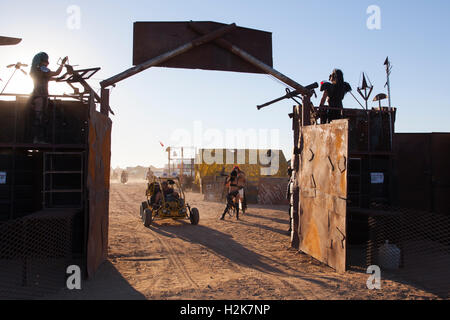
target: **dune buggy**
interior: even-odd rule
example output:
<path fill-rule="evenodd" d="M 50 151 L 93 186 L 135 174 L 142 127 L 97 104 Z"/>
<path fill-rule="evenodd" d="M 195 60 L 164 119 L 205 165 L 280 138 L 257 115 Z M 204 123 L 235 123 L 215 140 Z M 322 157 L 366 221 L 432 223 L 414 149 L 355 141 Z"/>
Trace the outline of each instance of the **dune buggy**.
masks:
<path fill-rule="evenodd" d="M 197 225 L 199 222 L 199 212 L 197 208 L 192 208 L 185 202 L 185 195 L 178 177 L 154 177 L 147 185 L 146 194 L 147 200 L 141 203 L 140 210 L 140 215 L 143 222 L 146 227 L 149 227 L 155 219 L 189 219 L 192 225 Z"/>

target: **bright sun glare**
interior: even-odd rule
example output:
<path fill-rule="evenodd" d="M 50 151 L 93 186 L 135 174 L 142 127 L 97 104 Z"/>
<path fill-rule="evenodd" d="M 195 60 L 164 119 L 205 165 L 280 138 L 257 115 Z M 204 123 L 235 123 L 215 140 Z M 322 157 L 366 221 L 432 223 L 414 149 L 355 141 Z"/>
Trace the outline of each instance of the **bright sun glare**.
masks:
<path fill-rule="evenodd" d="M 33 81 L 29 74 L 30 69 L 30 65 L 28 62 L 26 66 L 20 67 L 26 74 L 19 70 L 18 70 L 13 66 L 9 67 L 3 66 L 0 70 L 0 92 L 7 94 L 31 94 L 34 86 Z M 65 93 L 73 93 L 72 89 L 65 83 L 57 83 L 54 81 L 49 81 L 49 93 L 52 95 L 61 95 Z M 59 67 L 56 65 L 49 65 L 50 69 L 54 71 Z M 66 70 L 64 68 L 59 76 L 64 74 Z"/>

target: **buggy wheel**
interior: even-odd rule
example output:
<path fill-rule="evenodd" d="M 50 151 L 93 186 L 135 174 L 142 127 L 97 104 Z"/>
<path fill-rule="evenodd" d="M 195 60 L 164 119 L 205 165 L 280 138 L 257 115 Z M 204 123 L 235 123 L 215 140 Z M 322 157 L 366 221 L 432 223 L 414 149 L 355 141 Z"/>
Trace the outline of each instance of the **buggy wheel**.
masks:
<path fill-rule="evenodd" d="M 192 225 L 197 225 L 199 222 L 199 212 L 197 208 L 192 208 L 190 211 L 190 218 L 189 216 Z"/>
<path fill-rule="evenodd" d="M 147 207 L 148 209 L 148 205 L 147 201 L 145 201 L 141 203 L 140 210 L 140 217 L 143 221 L 144 215 L 144 211 Z"/>
<path fill-rule="evenodd" d="M 149 227 L 151 224 L 153 219 L 152 215 L 152 211 L 148 208 L 147 207 L 144 211 L 143 218 L 144 225 L 145 227 Z"/>

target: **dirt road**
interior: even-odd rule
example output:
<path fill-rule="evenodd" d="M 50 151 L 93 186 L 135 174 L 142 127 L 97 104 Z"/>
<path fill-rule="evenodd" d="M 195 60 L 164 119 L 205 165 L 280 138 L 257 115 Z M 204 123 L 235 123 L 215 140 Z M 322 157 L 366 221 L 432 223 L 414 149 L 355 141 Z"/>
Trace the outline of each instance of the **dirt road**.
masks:
<path fill-rule="evenodd" d="M 145 228 L 139 217 L 139 205 L 144 199 L 145 183 L 132 183 L 126 184 L 112 183 L 110 196 L 109 260 L 100 269 L 94 279 L 85 283 L 81 294 L 73 293 L 65 298 L 176 299 L 313 299 L 428 299 L 436 296 L 409 285 L 391 280 L 382 279 L 382 290 L 368 290 L 366 286 L 368 275 L 362 272 L 335 273 L 332 269 L 289 247 L 287 206 L 274 207 L 250 205 L 248 211 L 239 221 L 228 219 L 224 221 L 218 220 L 225 204 L 202 201 L 202 195 L 193 193 L 187 194 L 188 203 L 200 210 L 200 224 L 194 227 L 189 221 L 158 220 L 149 228 Z"/>

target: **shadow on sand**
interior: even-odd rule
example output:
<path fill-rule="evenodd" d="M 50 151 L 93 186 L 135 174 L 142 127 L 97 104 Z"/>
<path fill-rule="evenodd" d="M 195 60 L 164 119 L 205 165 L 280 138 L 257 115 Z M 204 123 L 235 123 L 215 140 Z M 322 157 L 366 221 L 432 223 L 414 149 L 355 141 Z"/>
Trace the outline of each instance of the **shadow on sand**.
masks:
<path fill-rule="evenodd" d="M 257 218 L 259 218 L 272 221 L 276 223 L 284 224 L 288 226 L 289 224 L 289 217 L 287 211 L 285 217 L 286 218 L 279 218 L 267 217 L 263 215 L 256 215 L 249 212 L 247 212 L 242 216 L 247 216 Z"/>
<path fill-rule="evenodd" d="M 81 281 L 81 290 L 75 290 L 63 289 L 56 294 L 44 297 L 43 300 L 123 300 L 142 300 L 146 299 L 145 296 L 133 288 L 114 266 L 108 259 L 100 267 L 92 279 Z"/>
<path fill-rule="evenodd" d="M 214 252 L 218 255 L 228 259 L 233 262 L 246 267 L 250 267 L 264 272 L 275 273 L 282 273 L 282 271 L 267 263 L 269 259 L 250 250 L 243 246 L 239 243 L 232 239 L 232 236 L 208 227 L 200 225 L 193 226 L 181 220 L 179 225 L 154 225 L 150 228 L 155 232 L 166 237 L 176 237 L 188 242 L 199 244 Z"/>
<path fill-rule="evenodd" d="M 282 263 L 269 257 L 261 255 L 245 247 L 233 239 L 231 235 L 219 231 L 205 226 L 199 225 L 193 226 L 184 221 L 179 221 L 178 225 L 165 225 L 153 224 L 149 229 L 165 237 L 178 238 L 191 243 L 199 244 L 212 251 L 216 254 L 233 262 L 241 266 L 255 269 L 261 272 L 274 275 L 294 277 L 317 284 L 326 288 L 333 288 L 333 282 L 337 282 L 337 279 L 315 275 L 314 278 L 299 274 L 297 271 Z M 287 273 L 276 266 L 282 266 L 294 272 Z M 323 278 L 324 281 L 318 280 Z"/>

